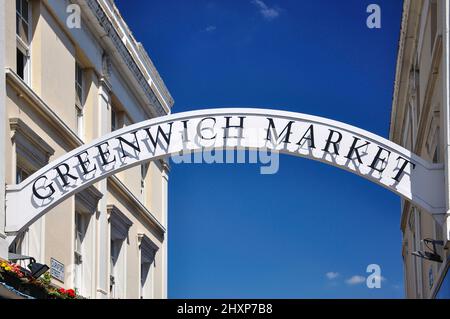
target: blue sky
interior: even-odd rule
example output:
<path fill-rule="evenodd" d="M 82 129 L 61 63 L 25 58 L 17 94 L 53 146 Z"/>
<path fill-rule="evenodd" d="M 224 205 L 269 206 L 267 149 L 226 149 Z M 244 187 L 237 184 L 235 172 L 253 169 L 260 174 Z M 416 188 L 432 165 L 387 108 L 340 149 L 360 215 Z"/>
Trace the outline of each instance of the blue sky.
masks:
<path fill-rule="evenodd" d="M 281 156 L 279 173 L 272 175 L 260 175 L 258 164 L 172 164 L 169 189 L 169 298 L 175 298 L 403 298 L 400 220 L 400 199 L 385 189 L 357 176 L 331 166 L 297 157 Z M 144 44 L 175 100 L 173 112 L 228 106 L 259 107 L 294 111 L 327 117 L 360 127 L 385 137 L 388 133 L 402 5 L 401 0 L 348 0 L 344 1 L 252 0 L 131 1 L 115 0 L 136 38 Z M 349 279 L 355 276 L 366 276 L 366 266 L 373 263 L 380 264 L 384 279 L 381 289 L 368 289 L 364 283 Z M 366 25 L 366 8 L 372 2 L 381 7 L 381 29 L 369 29 Z"/>

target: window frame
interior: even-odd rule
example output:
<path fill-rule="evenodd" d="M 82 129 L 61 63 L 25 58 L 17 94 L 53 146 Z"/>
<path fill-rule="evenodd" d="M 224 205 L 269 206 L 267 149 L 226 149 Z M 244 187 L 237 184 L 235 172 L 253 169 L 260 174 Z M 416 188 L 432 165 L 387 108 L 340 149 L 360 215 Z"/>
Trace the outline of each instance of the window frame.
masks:
<path fill-rule="evenodd" d="M 83 140 L 84 138 L 84 114 L 85 92 L 85 79 L 84 68 L 81 63 L 75 60 L 75 80 L 74 78 L 75 86 L 75 107 L 76 129 L 76 133 L 79 138 Z"/>
<path fill-rule="evenodd" d="M 29 87 L 31 83 L 31 56 L 29 52 L 30 51 L 29 49 L 25 49 L 21 46 L 17 46 L 16 55 L 16 73 Z M 18 57 L 19 53 L 23 56 L 23 70 L 19 73 L 19 66 L 17 62 Z M 21 74 L 20 73 L 23 73 L 23 77 L 19 75 Z"/>
<path fill-rule="evenodd" d="M 110 257 L 109 255 L 110 263 L 110 267 L 109 271 L 110 277 L 110 298 L 127 298 L 127 251 L 129 231 L 132 224 L 132 221 L 122 213 L 118 207 L 114 205 L 107 205 L 107 211 L 109 216 L 110 240 Z M 116 259 L 115 263 L 113 263 L 113 254 Z M 117 254 L 115 254 L 115 249 L 118 248 Z"/>
<path fill-rule="evenodd" d="M 147 163 L 141 164 L 140 184 L 141 200 L 141 201 L 145 206 L 147 199 L 147 184 L 146 180 L 149 173 L 150 165 L 150 164 L 148 161 Z"/>
<path fill-rule="evenodd" d="M 93 281 L 95 270 L 95 266 L 93 262 L 95 258 L 95 214 L 98 210 L 98 202 L 104 196 L 95 186 L 91 186 L 80 192 L 75 195 L 75 203 L 73 219 L 72 235 L 73 241 L 73 281 L 74 287 L 78 288 L 79 293 L 87 297 L 95 297 L 95 288 L 93 285 Z M 78 229 L 81 234 L 79 251 L 76 243 Z M 79 273 L 78 279 L 76 276 L 77 266 Z M 76 259 L 81 256 L 79 263 Z"/>
<path fill-rule="evenodd" d="M 79 138 L 83 140 L 84 138 L 84 110 L 77 105 L 75 105 L 75 109 L 76 125 L 76 133 Z"/>
<path fill-rule="evenodd" d="M 30 41 L 31 37 L 31 28 L 32 24 L 31 17 L 31 4 L 29 0 L 16 0 L 16 34 L 22 41 L 28 45 Z M 19 25 L 19 21 L 25 23 L 27 28 L 26 33 L 28 43 L 25 42 L 20 36 L 18 28 Z M 22 5 L 25 1 L 27 5 L 27 15 L 28 16 L 24 17 L 23 13 L 23 9 Z M 20 2 L 22 11 L 21 9 L 20 11 L 17 7 L 18 2 L 19 4 Z"/>
<path fill-rule="evenodd" d="M 156 256 L 159 249 L 157 245 L 147 236 L 144 234 L 138 234 L 139 252 L 139 299 L 154 299 L 154 285 Z M 145 280 L 143 280 L 143 266 L 148 267 L 146 275 Z"/>
<path fill-rule="evenodd" d="M 23 74 L 23 78 L 22 78 L 27 85 L 31 85 L 31 37 L 32 33 L 31 31 L 32 25 L 31 4 L 29 0 L 21 0 L 16 0 L 16 4 L 18 1 L 22 4 L 22 1 L 27 1 L 27 9 L 28 17 L 24 18 L 21 12 L 19 12 L 16 5 L 16 49 L 17 49 L 16 56 L 19 52 L 23 55 L 24 59 Z M 26 20 L 27 28 L 27 39 L 28 43 L 24 41 L 17 31 L 18 17 L 19 15 L 20 19 L 24 21 Z M 19 74 L 18 67 L 16 64 L 16 73 Z"/>
<path fill-rule="evenodd" d="M 115 131 L 115 130 L 119 129 L 118 118 L 118 113 L 117 109 L 113 106 L 111 106 L 111 132 Z"/>
<path fill-rule="evenodd" d="M 25 166 L 20 164 L 22 163 L 16 163 L 16 184 L 20 184 L 22 182 L 27 178 L 32 175 L 35 171 L 30 169 L 29 167 L 23 167 Z M 24 173 L 25 175 L 20 174 L 20 178 L 19 175 L 19 173 Z"/>
<path fill-rule="evenodd" d="M 75 61 L 75 81 L 76 105 L 82 109 L 84 105 L 84 76 L 84 69 L 82 65 L 77 61 Z"/>
<path fill-rule="evenodd" d="M 85 226 L 83 213 L 75 209 L 74 228 L 74 232 L 75 236 L 74 241 L 74 287 L 80 291 L 84 290 L 83 283 L 83 264 L 84 240 L 82 240 L 82 234 L 78 234 L 79 232 L 79 227 L 85 228 Z M 78 239 L 79 241 L 79 248 L 78 245 Z M 84 233 L 84 238 L 86 235 Z M 80 238 L 77 237 L 80 236 Z M 86 233 L 86 228 L 85 231 Z"/>

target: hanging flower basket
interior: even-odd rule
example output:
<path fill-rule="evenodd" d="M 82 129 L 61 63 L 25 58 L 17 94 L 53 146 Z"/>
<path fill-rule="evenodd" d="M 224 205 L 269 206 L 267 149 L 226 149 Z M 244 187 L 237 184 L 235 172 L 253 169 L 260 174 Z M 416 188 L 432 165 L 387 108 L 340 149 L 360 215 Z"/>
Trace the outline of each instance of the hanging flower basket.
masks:
<path fill-rule="evenodd" d="M 20 286 L 25 282 L 27 282 L 27 278 L 26 280 L 24 273 L 21 270 L 19 265 L 13 263 L 9 263 L 1 260 L 0 265 L 0 273 L 1 277 L 5 284 L 17 290 L 19 290 Z"/>
<path fill-rule="evenodd" d="M 3 282 L 7 285 L 17 290 L 19 290 L 23 282 L 21 278 L 18 277 L 14 274 L 7 272 L 2 272 L 2 274 Z"/>
<path fill-rule="evenodd" d="M 78 295 L 74 289 L 69 289 L 59 288 L 51 284 L 51 277 L 48 272 L 38 279 L 32 277 L 23 270 L 19 265 L 2 260 L 0 260 L 0 281 L 13 288 L 21 293 L 38 299 L 85 299 Z"/>
<path fill-rule="evenodd" d="M 46 288 L 42 286 L 32 282 L 27 282 L 21 284 L 18 290 L 22 293 L 27 295 L 32 296 L 37 299 L 47 299 L 48 293 Z"/>

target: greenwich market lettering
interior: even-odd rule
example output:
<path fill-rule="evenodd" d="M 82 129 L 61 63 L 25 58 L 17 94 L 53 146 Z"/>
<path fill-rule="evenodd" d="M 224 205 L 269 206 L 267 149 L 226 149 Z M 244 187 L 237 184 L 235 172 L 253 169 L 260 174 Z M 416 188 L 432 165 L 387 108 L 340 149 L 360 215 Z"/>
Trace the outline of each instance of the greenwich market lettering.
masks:
<path fill-rule="evenodd" d="M 437 164 L 430 163 L 388 140 L 365 131 L 342 123 L 323 118 L 296 113 L 273 110 L 240 108 L 238 109 L 224 109 L 202 110 L 169 115 L 134 124 L 108 134 L 89 144 L 83 145 L 49 164 L 18 185 L 7 185 L 6 213 L 7 217 L 6 228 L 8 233 L 15 233 L 25 228 L 52 208 L 67 198 L 102 179 L 134 166 L 153 160 L 163 159 L 169 156 L 178 156 L 211 150 L 268 150 L 316 160 L 347 170 L 381 185 L 429 212 L 438 214 L 443 212 L 445 203 L 443 168 Z"/>
<path fill-rule="evenodd" d="M 363 160 L 360 150 L 373 144 L 356 136 L 352 136 L 353 142 L 346 151 L 340 144 L 343 138 L 343 133 L 333 129 L 328 129 L 329 134 L 325 140 L 316 141 L 314 124 L 310 124 L 306 130 L 300 130 L 295 121 L 289 121 L 279 134 L 273 118 L 267 117 L 266 141 L 275 141 L 276 145 L 294 143 L 299 146 L 308 141 L 308 148 L 316 148 L 316 145 L 322 145 L 322 151 L 329 154 L 340 156 L 345 151 L 344 157 L 350 160 L 355 160 L 382 174 L 391 159 L 391 151 L 380 146 L 379 145 L 374 157 Z M 133 139 L 122 136 L 115 137 L 120 147 L 118 154 L 113 155 L 108 141 L 95 146 L 96 152 L 84 151 L 74 156 L 77 160 L 83 176 L 87 175 L 97 170 L 97 164 L 92 164 L 94 156 L 99 156 L 103 167 L 116 162 L 118 157 L 123 158 L 131 156 L 130 150 L 139 154 L 144 141 L 140 141 L 137 136 L 138 130 L 127 134 Z M 185 141 L 198 138 L 205 140 L 213 140 L 217 138 L 218 134 L 216 125 L 218 120 L 214 117 L 203 117 L 196 126 L 197 136 L 188 136 L 186 132 L 189 124 L 188 120 L 183 121 L 184 134 L 179 137 Z M 244 124 L 245 116 L 234 117 L 226 116 L 222 134 L 222 139 L 246 139 L 243 135 L 245 129 Z M 155 149 L 159 144 L 169 148 L 171 139 L 173 122 L 165 124 L 168 128 L 167 133 L 162 127 L 158 125 L 156 137 L 152 135 L 149 128 L 142 129 L 146 134 L 146 139 Z M 55 168 L 59 180 L 65 188 L 69 186 L 71 181 L 75 181 L 80 178 L 75 169 L 71 169 L 67 163 L 62 163 Z M 47 180 L 46 176 L 39 176 L 33 186 L 33 194 L 40 199 L 47 199 L 56 192 L 52 182 L 48 183 L 44 188 L 38 189 L 35 184 L 41 180 Z M 416 165 L 406 158 L 399 156 L 395 160 L 402 166 L 390 177 L 397 182 L 399 182 L 409 164 L 414 169 Z M 292 134 L 301 136 L 299 140 L 292 142 Z M 238 129 L 238 134 L 230 135 L 229 129 Z M 238 121 L 238 125 L 231 125 L 232 120 Z"/>

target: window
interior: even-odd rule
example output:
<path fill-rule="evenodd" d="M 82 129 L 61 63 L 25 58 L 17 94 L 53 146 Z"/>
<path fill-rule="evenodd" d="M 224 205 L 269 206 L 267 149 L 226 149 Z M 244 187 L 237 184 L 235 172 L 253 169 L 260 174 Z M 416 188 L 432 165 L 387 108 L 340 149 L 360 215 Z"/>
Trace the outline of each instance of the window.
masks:
<path fill-rule="evenodd" d="M 437 1 L 435 0 L 431 0 L 430 7 L 430 12 L 431 10 L 430 17 L 430 30 L 431 44 L 430 46 L 431 50 L 431 54 L 435 43 L 435 41 L 437 30 L 438 25 L 437 18 Z"/>
<path fill-rule="evenodd" d="M 80 65 L 80 64 L 76 62 L 75 79 L 76 100 L 76 104 L 80 106 L 84 105 L 83 104 L 83 69 Z"/>
<path fill-rule="evenodd" d="M 118 116 L 117 111 L 113 106 L 111 109 L 111 131 L 115 131 L 119 127 L 118 122 Z"/>
<path fill-rule="evenodd" d="M 83 109 L 77 106 L 75 107 L 76 119 L 76 129 L 78 137 L 82 139 L 84 138 L 84 124 L 83 126 L 84 120 L 84 116 Z"/>
<path fill-rule="evenodd" d="M 419 283 L 419 276 L 423 275 L 420 273 L 419 272 L 418 265 L 418 261 L 416 256 L 412 255 L 411 256 L 413 259 L 413 271 L 414 275 L 415 289 L 416 296 L 418 299 L 420 295 L 419 290 L 420 290 Z M 414 231 L 412 234 L 412 250 L 413 252 L 418 250 L 417 244 L 416 241 L 416 235 Z"/>
<path fill-rule="evenodd" d="M 25 233 L 26 232 L 21 232 L 21 233 L 17 235 L 15 239 L 9 248 L 9 252 L 22 255 L 22 248 L 24 247 Z"/>
<path fill-rule="evenodd" d="M 410 114 L 411 108 L 407 108 L 406 111 L 405 115 L 405 119 L 404 126 L 403 135 L 402 140 L 403 138 L 402 144 L 404 147 L 410 150 L 412 149 L 412 139 L 411 141 L 412 134 L 412 130 L 410 118 Z"/>
<path fill-rule="evenodd" d="M 11 130 L 12 152 L 11 156 L 15 156 L 13 160 L 15 167 L 15 179 L 16 183 L 20 183 L 49 162 L 49 158 L 54 154 L 53 148 L 48 144 L 36 133 L 19 118 L 9 118 L 9 126 Z M 38 261 L 43 260 L 44 232 L 43 216 L 35 222 L 27 229 L 23 231 L 9 247 L 10 251 L 34 257 Z"/>
<path fill-rule="evenodd" d="M 73 287 L 77 288 L 78 292 L 85 297 L 91 297 L 95 296 L 95 289 L 93 285 L 95 270 L 95 261 L 94 249 L 95 237 L 93 221 L 93 217 L 98 208 L 98 202 L 103 195 L 95 186 L 90 186 L 75 195 L 75 204 L 73 236 L 73 260 L 72 281 Z"/>
<path fill-rule="evenodd" d="M 151 285 L 153 281 L 151 267 L 153 266 L 152 262 L 143 262 L 145 261 L 141 262 L 141 268 L 140 272 L 141 277 L 140 298 L 143 299 L 148 299 L 152 298 Z"/>
<path fill-rule="evenodd" d="M 433 224 L 434 239 L 439 241 L 443 241 L 445 242 L 444 234 L 445 234 L 444 228 L 445 226 L 440 224 L 436 221 L 435 220 Z M 436 245 L 436 250 L 438 255 L 442 256 L 446 256 L 445 255 L 444 247 L 441 245 Z M 437 270 L 441 269 L 440 268 L 440 266 L 445 265 L 445 263 L 440 264 L 436 263 Z M 438 273 L 438 271 L 435 272 Z"/>
<path fill-rule="evenodd" d="M 25 52 L 18 48 L 16 52 L 16 72 L 18 76 L 28 84 L 30 83 L 29 81 L 30 77 L 29 72 L 29 57 L 27 51 L 29 50 L 25 50 Z"/>
<path fill-rule="evenodd" d="M 416 207 L 412 207 L 410 211 L 409 224 L 410 229 L 411 233 L 411 244 L 412 242 L 411 252 L 422 250 L 421 243 L 421 222 L 420 211 Z M 415 294 L 417 298 L 421 298 L 422 294 L 423 286 L 422 273 L 423 275 L 423 268 L 422 259 L 410 254 L 412 259 L 413 271 L 415 283 Z"/>
<path fill-rule="evenodd" d="M 439 134 L 440 136 L 439 128 L 440 127 L 438 127 L 435 132 L 434 140 L 435 148 L 435 149 L 433 153 L 433 163 L 439 163 L 440 156 L 439 151 L 440 145 L 439 139 L 440 141 Z"/>
<path fill-rule="evenodd" d="M 30 84 L 30 51 L 29 47 L 30 39 L 30 11 L 29 4 L 28 0 L 16 0 L 16 26 L 17 40 L 16 63 L 16 73 L 28 84 Z"/>
<path fill-rule="evenodd" d="M 84 138 L 84 130 L 83 119 L 84 111 L 83 113 L 84 102 L 84 98 L 83 81 L 84 73 L 83 69 L 80 64 L 76 61 L 75 68 L 75 88 L 76 96 L 75 105 L 76 127 L 76 131 L 78 136 L 82 139 Z"/>
<path fill-rule="evenodd" d="M 115 205 L 108 205 L 107 210 L 108 210 L 110 226 L 110 297 L 119 299 L 122 298 L 126 298 L 126 257 L 128 237 L 128 231 L 132 223 Z"/>
<path fill-rule="evenodd" d="M 140 188 L 141 196 L 141 201 L 145 206 L 146 202 L 146 182 L 145 182 L 149 166 L 148 163 L 141 165 L 141 186 L 140 184 L 141 190 Z"/>
<path fill-rule="evenodd" d="M 30 10 L 28 0 L 16 0 L 16 33 L 19 37 L 24 43 L 29 44 L 30 16 L 29 14 Z"/>
<path fill-rule="evenodd" d="M 120 254 L 122 246 L 123 240 L 117 239 L 112 239 L 110 245 L 111 250 L 110 253 L 110 265 L 111 269 L 110 280 L 110 294 L 111 298 L 120 298 L 123 296 L 122 293 L 123 279 L 120 262 Z"/>
<path fill-rule="evenodd" d="M 114 106 L 112 106 L 111 109 L 111 131 L 114 131 L 121 128 L 125 126 L 126 122 L 126 113 L 122 110 Z"/>
<path fill-rule="evenodd" d="M 17 66 L 17 74 L 23 79 L 24 79 L 25 71 L 26 58 L 22 52 L 18 49 L 17 50 L 17 62 L 16 60 Z"/>
<path fill-rule="evenodd" d="M 403 271 L 403 276 L 404 290 L 405 296 L 409 296 L 408 292 L 409 290 L 409 284 L 407 279 L 408 277 L 409 268 L 407 263 L 408 247 L 408 242 L 406 239 L 403 244 L 402 251 Z"/>
<path fill-rule="evenodd" d="M 416 111 L 416 115 L 415 117 L 417 122 L 417 126 L 420 121 L 421 112 L 420 95 L 420 74 L 419 67 L 417 66 L 415 67 L 414 68 L 414 88 L 415 92 L 414 101 Z"/>
<path fill-rule="evenodd" d="M 83 264 L 83 247 L 84 237 L 85 233 L 83 216 L 80 212 L 76 211 L 75 214 L 75 228 L 74 251 L 74 258 L 75 262 L 74 271 L 74 286 L 78 291 L 82 291 L 82 287 L 83 267 L 82 262 Z"/>
<path fill-rule="evenodd" d="M 32 174 L 30 171 L 19 166 L 17 166 L 16 169 L 16 184 L 18 184 L 25 180 L 27 178 Z"/>
<path fill-rule="evenodd" d="M 412 105 L 410 105 L 410 109 L 409 116 L 408 121 L 409 119 L 409 134 L 410 146 L 411 146 L 410 150 L 413 152 L 414 152 L 415 146 L 415 123 L 413 117 L 413 109 Z"/>
<path fill-rule="evenodd" d="M 149 299 L 153 298 L 153 276 L 155 265 L 155 256 L 158 248 L 146 235 L 142 234 L 138 234 L 138 239 L 140 251 L 140 299 Z"/>

